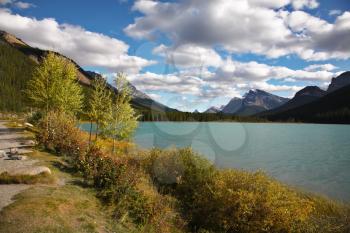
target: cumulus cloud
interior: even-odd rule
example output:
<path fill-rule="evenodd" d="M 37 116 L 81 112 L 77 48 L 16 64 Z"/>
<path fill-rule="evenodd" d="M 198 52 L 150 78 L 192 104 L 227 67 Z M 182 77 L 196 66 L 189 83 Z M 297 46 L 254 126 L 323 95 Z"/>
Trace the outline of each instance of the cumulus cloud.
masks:
<path fill-rule="evenodd" d="M 291 3 L 294 8 L 297 9 L 309 8 L 312 9 L 316 8 L 320 5 L 319 4 L 316 0 L 293 0 L 295 1 L 291 1 L 293 2 Z"/>
<path fill-rule="evenodd" d="M 10 3 L 14 0 L 0 0 L 0 5 L 5 5 Z"/>
<path fill-rule="evenodd" d="M 185 76 L 180 73 L 174 74 L 157 74 L 149 72 L 128 76 L 129 81 L 138 88 L 147 92 L 162 91 L 170 93 L 183 94 L 196 95 L 200 95 L 202 88 L 204 84 L 204 81 L 197 77 L 191 76 Z"/>
<path fill-rule="evenodd" d="M 334 10 L 330 10 L 329 13 L 330 16 L 336 16 L 342 14 L 342 11 L 341 10 L 333 9 Z"/>
<path fill-rule="evenodd" d="M 210 48 L 200 47 L 200 46 L 185 44 L 187 45 L 182 45 L 175 47 L 169 47 L 162 44 L 155 48 L 154 47 L 153 53 L 157 54 L 165 58 L 166 63 L 170 64 L 176 67 L 182 68 L 197 67 L 216 67 L 220 66 L 221 62 L 221 58 L 219 54 L 214 50 Z"/>
<path fill-rule="evenodd" d="M 149 0 L 138 0 L 133 6 L 133 10 L 140 12 L 143 16 L 136 18 L 134 23 L 127 26 L 124 30 L 129 36 L 141 39 L 153 39 L 162 34 L 166 35 L 173 43 L 172 47 L 193 46 L 208 48 L 219 46 L 232 53 L 251 53 L 264 55 L 271 58 L 276 58 L 290 54 L 296 54 L 306 60 L 346 59 L 350 57 L 350 47 L 348 46 L 350 38 L 350 12 L 345 12 L 337 17 L 333 24 L 300 10 L 304 8 L 316 8 L 319 4 L 314 0 L 284 0 L 280 1 L 274 0 L 240 0 L 232 1 L 220 0 L 207 2 L 198 0 L 190 0 L 178 2 L 161 2 Z M 284 7 L 290 4 L 296 11 L 287 11 Z"/>
<path fill-rule="evenodd" d="M 121 71 L 129 73 L 138 73 L 144 67 L 155 63 L 154 62 L 135 56 L 128 55 L 129 46 L 122 41 L 102 34 L 88 31 L 82 27 L 66 24 L 59 24 L 54 18 L 47 18 L 40 20 L 33 18 L 26 17 L 3 10 L 0 10 L 0 29 L 13 34 L 20 38 L 30 45 L 38 48 L 57 51 L 74 60 L 80 65 L 85 66 L 96 66 L 105 68 L 112 71 Z"/>
<path fill-rule="evenodd" d="M 31 3 L 19 1 L 11 0 L 0 0 L 0 5 L 10 5 L 10 4 L 20 9 L 27 9 L 33 7 L 35 7 L 35 5 Z"/>
<path fill-rule="evenodd" d="M 272 92 L 284 92 L 291 96 L 297 91 L 303 88 L 303 85 L 297 85 L 283 84 L 292 82 L 301 81 L 304 83 L 317 84 L 322 85 L 329 82 L 335 74 L 331 71 L 337 68 L 331 64 L 319 64 L 311 65 L 301 70 L 295 70 L 280 66 L 270 66 L 265 64 L 254 62 L 242 62 L 236 61 L 230 58 L 226 58 L 215 71 L 203 70 L 203 74 L 199 74 L 195 71 L 189 69 L 170 74 L 157 74 L 149 72 L 139 74 L 129 77 L 129 80 L 138 88 L 147 92 L 164 92 L 182 95 L 192 95 L 205 101 L 219 97 L 233 97 L 242 95 L 246 91 L 250 89 L 260 89 Z M 279 80 L 281 84 L 271 84 L 270 80 Z"/>
<path fill-rule="evenodd" d="M 331 71 L 337 69 L 337 67 L 331 64 L 312 64 L 314 65 L 310 65 L 304 68 L 306 69 L 303 70 L 310 71 L 315 71 L 319 70 L 324 71 Z"/>
<path fill-rule="evenodd" d="M 277 9 L 288 5 L 292 5 L 293 8 L 296 9 L 310 8 L 313 9 L 318 7 L 319 5 L 319 3 L 315 0 L 249 0 L 249 2 L 251 5 L 263 7 L 273 8 Z"/>
<path fill-rule="evenodd" d="M 27 9 L 32 7 L 36 7 L 35 6 L 34 4 L 20 1 L 18 1 L 14 3 L 15 6 L 21 9 Z"/>

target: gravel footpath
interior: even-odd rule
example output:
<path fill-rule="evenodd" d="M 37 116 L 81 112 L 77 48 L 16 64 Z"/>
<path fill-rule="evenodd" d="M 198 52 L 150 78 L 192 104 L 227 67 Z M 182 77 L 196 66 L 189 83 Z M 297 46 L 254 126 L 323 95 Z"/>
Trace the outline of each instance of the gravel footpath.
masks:
<path fill-rule="evenodd" d="M 4 151 L 8 153 L 10 148 L 14 147 L 18 148 L 19 154 L 25 153 L 29 153 L 28 146 L 28 139 L 27 139 L 23 129 L 10 129 L 5 126 L 6 121 L 0 121 L 0 151 Z M 42 166 L 36 166 L 37 160 L 26 159 L 22 160 L 11 160 L 6 156 L 1 158 L 0 159 L 0 174 L 4 172 L 8 172 L 10 174 L 23 174 L 34 175 L 38 174 L 42 172 L 51 172 L 49 168 Z M 30 185 L 23 185 L 14 184 L 10 185 L 0 185 L 0 211 L 4 207 L 12 202 L 13 196 L 26 189 L 32 186 Z"/>

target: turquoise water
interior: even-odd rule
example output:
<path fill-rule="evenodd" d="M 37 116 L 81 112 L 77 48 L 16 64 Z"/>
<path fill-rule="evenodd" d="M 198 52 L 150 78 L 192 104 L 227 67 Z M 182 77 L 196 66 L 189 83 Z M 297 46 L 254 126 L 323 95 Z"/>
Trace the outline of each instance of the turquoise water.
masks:
<path fill-rule="evenodd" d="M 163 148 L 180 147 L 191 147 L 213 162 L 219 167 L 236 168 L 253 171 L 260 169 L 279 180 L 308 191 L 319 193 L 341 200 L 350 201 L 350 125 L 289 124 L 245 123 L 208 123 L 190 122 L 186 123 L 164 122 L 147 122 L 141 123 L 135 134 L 134 140 L 141 147 L 146 148 L 159 147 Z M 83 125 L 84 129 L 88 125 Z"/>

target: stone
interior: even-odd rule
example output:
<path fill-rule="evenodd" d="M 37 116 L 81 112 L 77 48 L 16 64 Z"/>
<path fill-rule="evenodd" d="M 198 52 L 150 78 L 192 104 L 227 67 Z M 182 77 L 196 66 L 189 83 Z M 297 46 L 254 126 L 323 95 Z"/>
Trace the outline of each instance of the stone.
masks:
<path fill-rule="evenodd" d="M 25 124 L 26 127 L 32 127 L 30 128 L 35 127 L 33 125 L 27 122 Z"/>

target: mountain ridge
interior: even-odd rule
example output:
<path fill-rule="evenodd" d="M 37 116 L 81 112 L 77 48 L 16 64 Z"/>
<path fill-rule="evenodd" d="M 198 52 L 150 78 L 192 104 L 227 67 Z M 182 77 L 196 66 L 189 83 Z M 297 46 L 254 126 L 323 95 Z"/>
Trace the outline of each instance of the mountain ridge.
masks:
<path fill-rule="evenodd" d="M 278 108 L 267 111 L 261 113 L 256 115 L 258 117 L 266 117 L 271 119 L 275 119 L 280 118 L 286 119 L 288 114 L 290 119 L 295 117 L 295 112 L 299 112 L 299 114 L 304 115 L 298 111 L 302 111 L 303 106 L 308 105 L 312 106 L 313 103 L 317 103 L 317 101 L 333 93 L 350 85 L 350 72 L 346 71 L 336 77 L 332 78 L 332 80 L 327 89 L 327 91 L 322 90 L 317 86 L 308 86 L 297 92 L 293 98 L 285 104 Z M 318 111 L 319 114 L 323 114 L 325 112 L 320 109 Z M 336 101 L 343 102 L 339 96 Z M 324 108 L 326 109 L 330 107 L 325 105 Z M 339 103 L 332 103 L 332 105 L 336 105 Z M 350 107 L 345 105 L 343 107 Z M 346 98 L 346 95 L 343 97 Z"/>
<path fill-rule="evenodd" d="M 281 97 L 267 92 L 262 90 L 256 89 L 252 89 L 245 93 L 242 98 L 234 97 L 229 102 L 222 110 L 223 113 L 226 114 L 242 116 L 249 116 L 254 115 L 261 112 L 275 108 L 280 106 L 289 100 L 288 98 Z"/>

